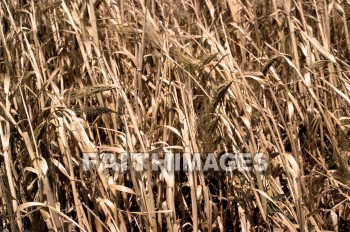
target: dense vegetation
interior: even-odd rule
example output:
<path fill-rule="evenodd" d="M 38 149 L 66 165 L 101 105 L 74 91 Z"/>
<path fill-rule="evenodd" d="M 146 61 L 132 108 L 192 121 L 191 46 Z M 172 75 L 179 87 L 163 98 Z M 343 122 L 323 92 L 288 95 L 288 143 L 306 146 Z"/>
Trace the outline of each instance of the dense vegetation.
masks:
<path fill-rule="evenodd" d="M 176 1 L 156 0 L 20 0 L 16 1 L 2 0 L 0 4 L 0 89 L 0 214 L 2 229 L 14 231 L 69 231 L 74 228 L 81 231 L 192 231 L 285 231 L 341 231 L 349 228 L 350 210 L 349 205 L 350 175 L 348 161 L 350 154 L 349 132 L 350 120 L 350 36 L 349 32 L 350 2 L 342 0 L 228 0 L 224 1 L 204 0 L 181 0 Z M 168 151 L 181 153 L 184 159 L 190 159 L 195 152 L 201 152 L 203 159 L 209 151 L 219 156 L 226 152 L 265 153 L 268 157 L 268 168 L 265 172 L 235 170 L 228 172 L 175 172 L 164 169 L 156 173 L 148 169 L 137 171 L 131 162 L 126 172 L 108 172 L 93 166 L 86 172 L 82 167 L 82 155 L 87 152 L 112 153 L 117 157 L 126 152 L 157 152 L 161 154 Z"/>

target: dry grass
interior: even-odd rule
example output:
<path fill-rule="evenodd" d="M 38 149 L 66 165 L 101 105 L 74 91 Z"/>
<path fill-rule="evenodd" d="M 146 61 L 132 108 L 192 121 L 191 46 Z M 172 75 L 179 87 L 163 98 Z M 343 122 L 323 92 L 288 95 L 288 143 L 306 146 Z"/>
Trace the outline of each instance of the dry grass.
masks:
<path fill-rule="evenodd" d="M 0 205 L 2 228 L 14 231 L 69 231 L 74 228 L 83 231 L 180 231 L 249 231 L 254 230 L 267 231 L 343 231 L 350 226 L 350 210 L 349 199 L 350 175 L 348 161 L 350 154 L 350 73 L 349 1 L 313 0 L 300 1 L 284 0 L 171 1 L 159 0 L 134 1 L 95 0 L 15 1 L 1 0 L 0 5 L 0 89 L 0 148 L 1 154 Z M 265 172 L 232 172 L 228 173 L 186 172 L 178 173 L 163 171 L 158 173 L 147 170 L 139 172 L 131 165 L 126 173 L 112 175 L 100 170 L 82 171 L 82 152 L 110 151 L 119 157 L 122 152 L 149 152 L 153 150 L 183 152 L 183 159 L 190 159 L 194 152 L 215 151 L 218 155 L 228 151 L 257 153 L 262 152 L 269 155 L 269 169 Z"/>

